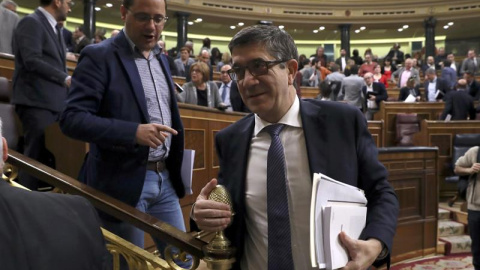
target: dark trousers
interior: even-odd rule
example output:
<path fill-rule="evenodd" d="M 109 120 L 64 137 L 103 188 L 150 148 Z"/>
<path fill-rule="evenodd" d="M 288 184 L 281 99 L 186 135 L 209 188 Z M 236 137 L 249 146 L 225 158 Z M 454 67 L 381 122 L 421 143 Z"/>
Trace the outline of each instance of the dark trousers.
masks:
<path fill-rule="evenodd" d="M 45 164 L 45 153 L 48 153 L 45 147 L 45 136 L 44 132 L 47 127 L 58 120 L 58 113 L 49 110 L 33 107 L 21 105 L 16 105 L 16 111 L 22 123 L 24 138 L 24 155 L 41 162 Z M 37 190 L 41 184 L 38 179 L 21 170 L 19 172 L 19 183 L 32 190 Z"/>
<path fill-rule="evenodd" d="M 473 263 L 475 270 L 480 270 L 480 211 L 468 210 L 468 223 L 469 231 L 472 242 L 471 248 L 472 252 L 473 259 Z"/>

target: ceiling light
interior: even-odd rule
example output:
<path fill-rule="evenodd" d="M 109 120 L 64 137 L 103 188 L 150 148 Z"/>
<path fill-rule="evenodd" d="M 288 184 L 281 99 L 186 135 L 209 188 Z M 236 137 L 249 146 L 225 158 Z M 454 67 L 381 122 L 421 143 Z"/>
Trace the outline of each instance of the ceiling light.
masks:
<path fill-rule="evenodd" d="M 401 32 L 405 29 L 402 28 L 399 28 L 398 31 Z"/>
<path fill-rule="evenodd" d="M 360 29 L 362 31 L 366 29 L 366 27 L 365 26 L 361 26 Z"/>
<path fill-rule="evenodd" d="M 196 22 L 199 23 L 197 22 L 201 22 L 204 20 L 202 18 L 198 18 L 194 21 Z"/>
<path fill-rule="evenodd" d="M 106 3 L 106 7 L 110 8 L 114 6 L 113 5 L 112 3 Z"/>
<path fill-rule="evenodd" d="M 312 33 L 318 33 L 320 31 L 316 29 L 312 31 L 314 32 Z"/>
<path fill-rule="evenodd" d="M 358 29 L 354 31 L 356 32 L 354 33 L 359 33 L 361 31 Z"/>
<path fill-rule="evenodd" d="M 193 21 L 189 21 L 188 24 L 189 25 L 193 25 L 195 23 Z"/>
<path fill-rule="evenodd" d="M 284 25 L 279 25 L 278 28 L 280 29 L 284 29 Z"/>
<path fill-rule="evenodd" d="M 450 27 L 447 25 L 446 25 L 442 28 L 447 29 Z"/>
<path fill-rule="evenodd" d="M 229 27 L 231 28 L 229 29 L 233 29 L 232 30 L 236 28 L 237 27 L 233 25 Z"/>
<path fill-rule="evenodd" d="M 240 22 L 239 21 L 238 26 L 244 26 L 244 23 L 242 22 Z"/>
<path fill-rule="evenodd" d="M 97 11 L 100 11 L 102 9 L 99 7 L 95 7 L 96 12 Z"/>
<path fill-rule="evenodd" d="M 408 29 L 409 27 L 409 25 L 403 25 L 404 30 L 405 29 Z"/>
<path fill-rule="evenodd" d="M 449 22 L 448 25 L 451 26 L 455 23 L 453 22 Z"/>
<path fill-rule="evenodd" d="M 319 29 L 321 31 L 322 31 L 326 28 L 324 26 L 320 26 Z"/>

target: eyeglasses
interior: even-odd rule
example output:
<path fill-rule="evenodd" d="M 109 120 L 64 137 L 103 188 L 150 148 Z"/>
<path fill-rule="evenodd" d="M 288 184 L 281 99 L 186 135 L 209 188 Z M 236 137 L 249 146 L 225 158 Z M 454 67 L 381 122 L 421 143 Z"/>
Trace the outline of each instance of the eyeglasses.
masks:
<path fill-rule="evenodd" d="M 229 71 L 221 71 L 221 74 L 228 74 Z"/>
<path fill-rule="evenodd" d="M 152 20 L 156 26 L 160 25 L 164 23 L 168 20 L 168 17 L 164 17 L 164 16 L 159 14 L 152 16 L 149 15 L 149 14 L 141 12 L 139 13 L 133 13 L 129 8 L 125 8 L 132 13 L 135 20 L 140 23 L 149 23 L 151 19 Z"/>
<path fill-rule="evenodd" d="M 236 66 L 235 66 L 231 69 L 227 71 L 231 79 L 239 81 L 239 80 L 243 80 L 245 76 L 245 72 L 247 68 L 252 76 L 259 76 L 267 74 L 269 69 L 270 68 L 278 64 L 285 62 L 289 60 L 278 60 L 266 61 L 262 59 L 256 59 L 246 64 L 248 65 L 242 67 Z"/>

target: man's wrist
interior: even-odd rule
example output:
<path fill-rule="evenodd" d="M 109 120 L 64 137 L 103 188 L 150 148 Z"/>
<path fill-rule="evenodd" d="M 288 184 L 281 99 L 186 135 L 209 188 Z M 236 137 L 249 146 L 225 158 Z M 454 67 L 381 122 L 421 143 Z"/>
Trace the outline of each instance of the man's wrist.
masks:
<path fill-rule="evenodd" d="M 382 250 L 378 256 L 377 255 L 376 261 L 380 261 L 386 258 L 387 257 L 389 252 L 388 249 L 385 244 L 381 241 L 380 241 L 382 246 Z"/>

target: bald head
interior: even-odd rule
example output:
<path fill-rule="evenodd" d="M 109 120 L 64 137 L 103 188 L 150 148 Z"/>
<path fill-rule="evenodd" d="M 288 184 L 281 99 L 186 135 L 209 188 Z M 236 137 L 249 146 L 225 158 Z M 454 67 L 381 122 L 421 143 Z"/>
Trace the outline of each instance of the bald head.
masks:
<path fill-rule="evenodd" d="M 459 81 L 458 79 L 457 86 L 457 90 L 464 89 L 466 89 L 467 85 L 467 81 L 464 79 L 460 79 Z"/>

